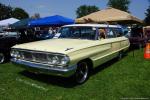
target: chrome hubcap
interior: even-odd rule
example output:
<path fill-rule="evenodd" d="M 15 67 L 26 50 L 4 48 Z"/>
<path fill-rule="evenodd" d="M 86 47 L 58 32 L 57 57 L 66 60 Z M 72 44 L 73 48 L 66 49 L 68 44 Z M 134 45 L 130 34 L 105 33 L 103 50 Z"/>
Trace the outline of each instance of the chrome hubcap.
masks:
<path fill-rule="evenodd" d="M 76 79 L 78 83 L 82 83 L 87 79 L 88 75 L 88 68 L 87 63 L 83 62 L 81 63 L 80 63 L 77 69 L 76 74 Z"/>
<path fill-rule="evenodd" d="M 4 61 L 4 54 L 2 53 L 0 53 L 0 63 L 3 63 Z"/>

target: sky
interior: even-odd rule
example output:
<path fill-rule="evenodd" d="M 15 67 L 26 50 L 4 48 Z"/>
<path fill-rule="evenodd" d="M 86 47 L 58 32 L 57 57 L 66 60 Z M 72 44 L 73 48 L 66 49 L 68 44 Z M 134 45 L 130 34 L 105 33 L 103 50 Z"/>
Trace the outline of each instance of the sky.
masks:
<path fill-rule="evenodd" d="M 30 16 L 34 15 L 35 13 L 39 13 L 41 17 L 44 17 L 54 15 L 60 15 L 71 18 L 76 18 L 76 11 L 78 7 L 85 4 L 86 5 L 94 5 L 98 7 L 100 8 L 98 9 L 103 9 L 107 8 L 107 4 L 108 0 L 0 0 L 0 3 L 2 3 L 6 5 L 9 5 L 13 7 L 20 7 L 24 9 Z M 131 2 L 129 6 L 129 10 L 131 13 L 133 15 L 141 19 L 144 19 L 145 17 L 145 12 L 149 5 L 148 0 L 131 0 Z"/>

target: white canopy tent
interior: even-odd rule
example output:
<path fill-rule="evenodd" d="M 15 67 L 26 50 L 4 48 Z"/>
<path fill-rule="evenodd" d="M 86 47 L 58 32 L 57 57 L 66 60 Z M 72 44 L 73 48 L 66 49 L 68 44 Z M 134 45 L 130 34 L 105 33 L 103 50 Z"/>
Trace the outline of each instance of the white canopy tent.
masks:
<path fill-rule="evenodd" d="M 82 17 L 77 19 L 76 18 L 76 23 L 110 23 L 114 22 L 127 24 L 134 24 L 139 23 L 143 24 L 143 21 L 134 16 L 127 12 L 122 11 L 114 8 L 109 7 L 109 8 L 98 11 Z"/>
<path fill-rule="evenodd" d="M 0 26 L 9 26 L 9 25 L 14 23 L 20 20 L 17 19 L 15 18 L 7 18 L 9 19 L 1 20 L 0 22 Z"/>

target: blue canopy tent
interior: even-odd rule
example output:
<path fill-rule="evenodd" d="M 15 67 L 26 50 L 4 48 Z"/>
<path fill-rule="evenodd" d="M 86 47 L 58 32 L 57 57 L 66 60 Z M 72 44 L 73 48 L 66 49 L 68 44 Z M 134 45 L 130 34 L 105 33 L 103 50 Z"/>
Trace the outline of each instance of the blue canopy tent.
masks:
<path fill-rule="evenodd" d="M 60 26 L 69 24 L 73 24 L 74 22 L 75 21 L 69 18 L 64 17 L 59 15 L 53 15 L 55 16 L 51 16 L 43 18 L 42 18 L 32 21 L 29 22 L 29 26 L 31 27 L 42 26 Z"/>
<path fill-rule="evenodd" d="M 10 25 L 11 28 L 14 29 L 24 29 L 29 28 L 28 25 L 29 22 L 34 20 L 35 19 L 27 18 L 25 19 L 23 19 L 15 23 Z"/>

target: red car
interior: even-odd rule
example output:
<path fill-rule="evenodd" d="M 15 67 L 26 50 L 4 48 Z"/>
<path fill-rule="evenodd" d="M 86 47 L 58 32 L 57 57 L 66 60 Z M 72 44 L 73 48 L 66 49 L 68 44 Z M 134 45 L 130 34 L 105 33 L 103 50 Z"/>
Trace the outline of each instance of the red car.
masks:
<path fill-rule="evenodd" d="M 145 33 L 144 35 L 143 28 L 141 27 L 134 27 L 136 28 L 131 28 L 131 33 L 129 37 L 129 40 L 132 48 L 134 45 L 134 47 L 138 47 L 139 48 L 144 47 L 147 41 L 147 37 Z"/>
<path fill-rule="evenodd" d="M 145 35 L 146 35 L 148 40 L 150 40 L 150 26 L 145 26 L 147 27 L 143 27 L 143 31 Z"/>

